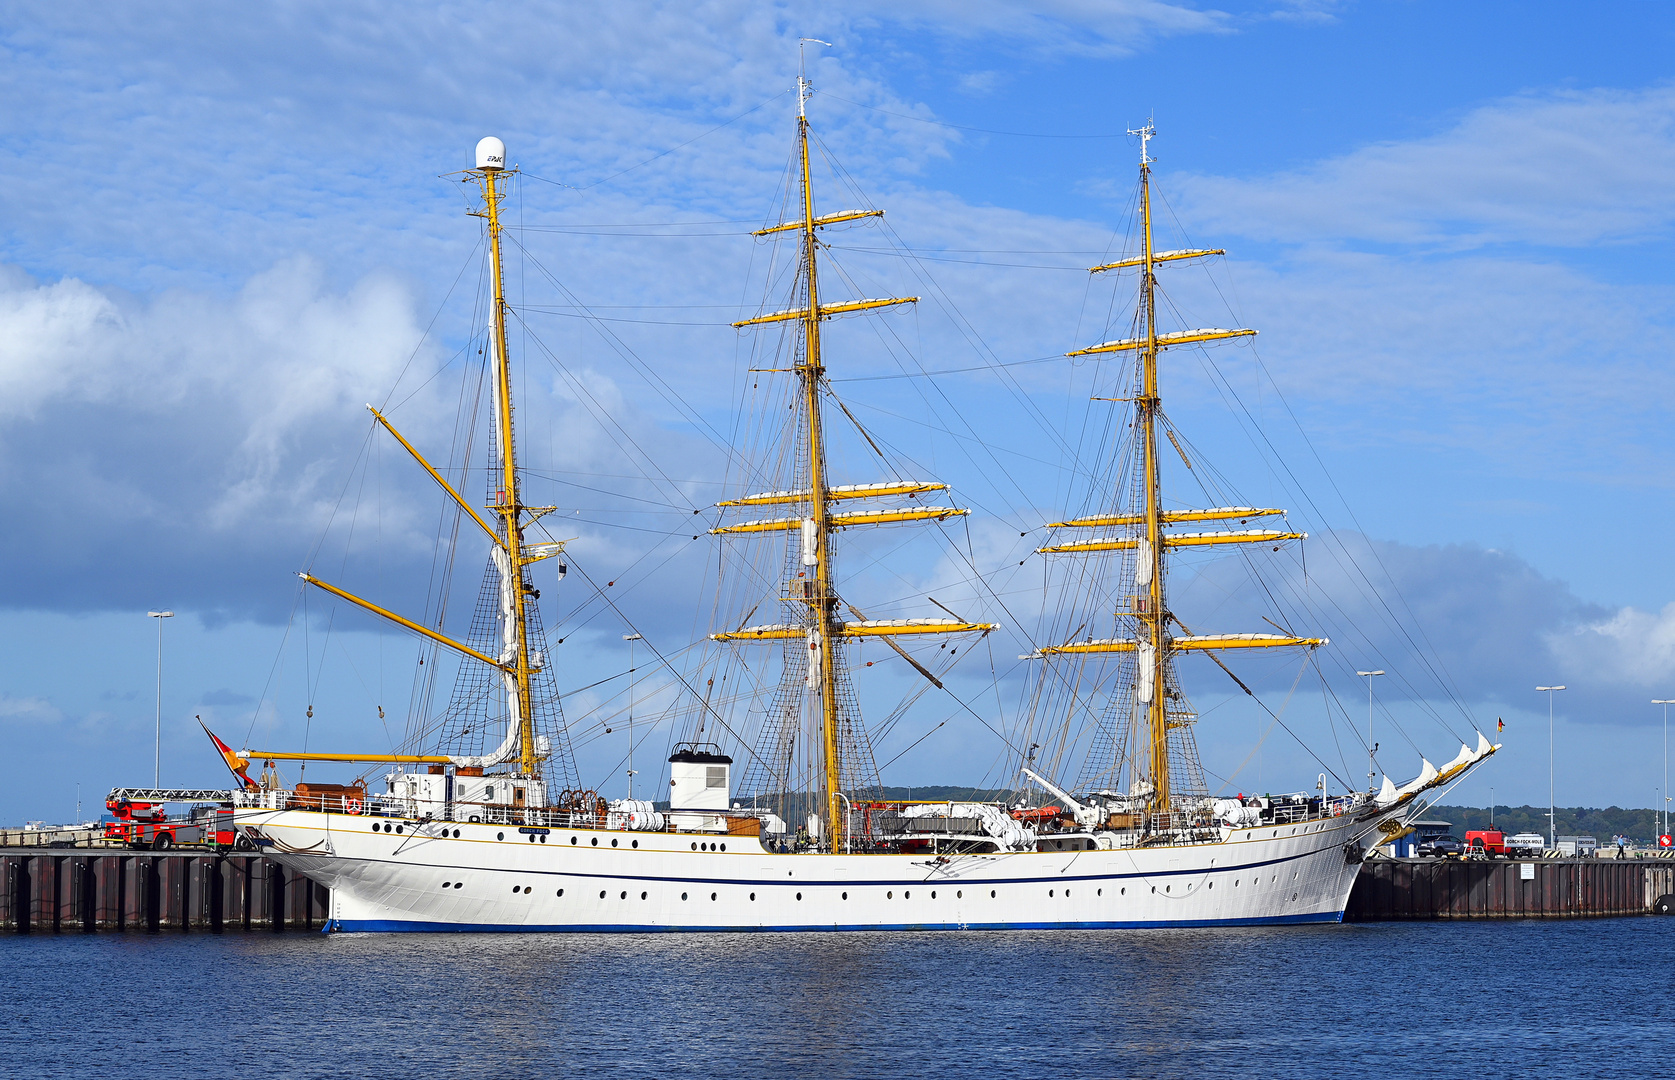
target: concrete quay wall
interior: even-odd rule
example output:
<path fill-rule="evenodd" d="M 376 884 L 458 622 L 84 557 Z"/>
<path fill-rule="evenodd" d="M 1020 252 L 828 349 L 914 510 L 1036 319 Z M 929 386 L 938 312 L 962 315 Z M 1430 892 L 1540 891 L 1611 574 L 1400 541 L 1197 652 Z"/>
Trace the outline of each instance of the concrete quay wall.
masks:
<path fill-rule="evenodd" d="M 1513 918 L 1575 918 L 1649 914 L 1658 897 L 1675 894 L 1675 865 L 1668 860 L 1568 859 L 1525 860 L 1381 859 L 1364 862 L 1346 909 L 1345 921 Z"/>
<path fill-rule="evenodd" d="M 185 851 L 162 853 L 103 853 L 58 849 L 24 853 L 15 848 L 0 853 L 0 931 L 18 933 L 67 933 L 109 931 L 319 930 L 329 911 L 329 890 L 256 854 Z"/>

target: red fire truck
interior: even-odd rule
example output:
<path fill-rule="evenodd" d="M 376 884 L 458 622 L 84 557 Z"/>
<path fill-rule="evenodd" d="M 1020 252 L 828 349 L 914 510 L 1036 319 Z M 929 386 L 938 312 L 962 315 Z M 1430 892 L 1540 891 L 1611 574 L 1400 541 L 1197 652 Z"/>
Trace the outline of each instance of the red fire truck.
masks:
<path fill-rule="evenodd" d="M 106 805 L 113 819 L 105 823 L 104 839 L 124 844 L 137 850 L 166 850 L 179 845 L 212 845 L 216 847 L 234 847 L 236 838 L 232 825 L 231 794 L 223 790 L 177 789 L 119 789 L 110 792 Z M 186 816 L 169 817 L 166 807 L 168 803 L 195 803 Z"/>

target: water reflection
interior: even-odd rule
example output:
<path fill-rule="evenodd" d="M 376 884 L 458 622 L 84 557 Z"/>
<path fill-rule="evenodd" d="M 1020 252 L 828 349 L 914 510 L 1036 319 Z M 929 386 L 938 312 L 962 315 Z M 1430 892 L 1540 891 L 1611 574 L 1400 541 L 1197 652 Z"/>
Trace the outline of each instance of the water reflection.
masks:
<path fill-rule="evenodd" d="M 1222 931 L 530 936 L 112 935 L 0 939 L 0 1051 L 9 1075 L 207 1075 L 229 1069 L 294 1076 L 566 1076 L 601 1073 L 659 1076 L 1047 1076 L 1319 1073 L 1342 1062 L 1434 1075 L 1436 1046 L 1449 1047 L 1449 1071 L 1504 1075 L 1506 1047 L 1481 1039 L 1483 1021 L 1531 1033 L 1522 1051 L 1548 1069 L 1588 1066 L 1590 1075 L 1661 1072 L 1675 999 L 1665 977 L 1675 918 L 1551 923 L 1396 924 Z M 1401 1035 L 1422 1022 L 1425 1039 Z"/>

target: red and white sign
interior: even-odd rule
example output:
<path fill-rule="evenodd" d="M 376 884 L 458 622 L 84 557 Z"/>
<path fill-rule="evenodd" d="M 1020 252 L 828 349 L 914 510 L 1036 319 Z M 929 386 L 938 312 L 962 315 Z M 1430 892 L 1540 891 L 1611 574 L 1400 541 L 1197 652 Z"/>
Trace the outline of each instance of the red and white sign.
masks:
<path fill-rule="evenodd" d="M 1675 845 L 1675 838 L 1668 834 L 1664 834 L 1659 837 L 1659 846 L 1663 848 L 1669 848 Z"/>

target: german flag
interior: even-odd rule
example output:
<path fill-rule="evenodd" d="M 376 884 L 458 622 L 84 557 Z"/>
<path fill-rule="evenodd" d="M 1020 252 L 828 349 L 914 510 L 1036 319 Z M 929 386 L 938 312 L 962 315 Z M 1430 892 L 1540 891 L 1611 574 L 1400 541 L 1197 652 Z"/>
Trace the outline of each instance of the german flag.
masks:
<path fill-rule="evenodd" d="M 1505 725 L 1503 719 L 1497 717 L 1497 732 L 1504 731 Z"/>
<path fill-rule="evenodd" d="M 246 789 L 253 789 L 259 786 L 247 776 L 249 760 L 240 756 L 211 732 L 200 719 L 200 725 L 214 744 L 229 768 Z"/>

